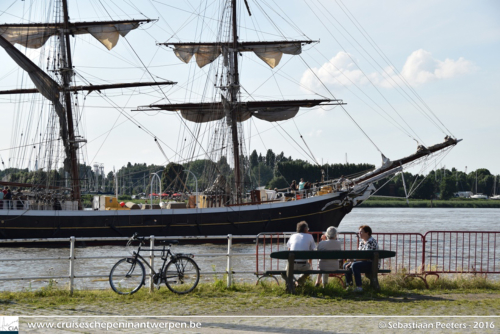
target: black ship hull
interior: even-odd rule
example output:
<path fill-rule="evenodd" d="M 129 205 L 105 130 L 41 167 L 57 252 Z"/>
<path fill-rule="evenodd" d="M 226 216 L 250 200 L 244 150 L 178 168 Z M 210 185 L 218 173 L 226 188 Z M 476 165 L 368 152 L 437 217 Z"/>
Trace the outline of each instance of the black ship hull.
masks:
<path fill-rule="evenodd" d="M 298 222 L 303 220 L 307 221 L 312 231 L 323 231 L 330 226 L 338 226 L 343 218 L 353 208 L 353 202 L 347 192 L 338 192 L 294 201 L 265 203 L 256 205 L 247 205 L 216 208 L 192 209 L 121 210 L 91 211 L 25 210 L 0 210 L 0 239 L 11 239 L 90 237 L 94 238 L 111 237 L 127 237 L 135 233 L 146 236 L 210 236 L 231 234 L 236 235 L 256 235 L 263 232 L 275 232 L 294 231 Z M 356 206 L 362 201 L 358 200 Z"/>

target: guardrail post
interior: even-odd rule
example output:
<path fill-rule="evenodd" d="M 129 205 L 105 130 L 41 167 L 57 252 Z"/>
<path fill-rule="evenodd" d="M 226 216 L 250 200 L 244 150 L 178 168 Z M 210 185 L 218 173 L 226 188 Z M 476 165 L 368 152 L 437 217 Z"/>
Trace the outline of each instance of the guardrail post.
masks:
<path fill-rule="evenodd" d="M 155 244 L 155 237 L 156 236 L 152 235 L 150 237 L 150 263 L 151 268 L 148 269 L 149 275 L 149 290 L 150 292 L 154 292 L 154 291 L 153 270 L 151 269 L 154 268 L 154 249 L 153 251 Z"/>
<path fill-rule="evenodd" d="M 69 287 L 70 295 L 73 295 L 74 285 L 74 275 L 75 247 L 75 237 L 73 236 L 71 237 L 70 238 L 70 250 L 69 277 Z"/>
<path fill-rule="evenodd" d="M 227 276 L 227 286 L 228 288 L 231 287 L 232 283 L 232 234 L 228 234 L 227 238 L 228 240 L 227 262 L 227 270 L 226 268 Z"/>

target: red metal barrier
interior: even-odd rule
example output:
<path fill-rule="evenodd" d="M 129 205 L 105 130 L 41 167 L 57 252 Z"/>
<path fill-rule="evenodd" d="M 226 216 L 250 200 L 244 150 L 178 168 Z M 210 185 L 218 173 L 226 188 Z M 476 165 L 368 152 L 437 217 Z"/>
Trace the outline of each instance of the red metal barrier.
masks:
<path fill-rule="evenodd" d="M 500 274 L 500 250 L 496 245 L 500 246 L 500 232 L 490 231 L 430 231 L 425 234 L 425 273 L 438 276 L 439 273 L 445 273 Z"/>
<path fill-rule="evenodd" d="M 423 280 L 428 288 L 427 276 L 431 275 L 437 277 L 441 274 L 466 273 L 477 274 L 500 274 L 500 232 L 494 231 L 429 231 L 424 235 L 417 233 L 373 233 L 373 237 L 377 240 L 380 249 L 395 251 L 396 257 L 383 260 L 381 268 L 390 270 L 394 273 L 401 273 L 407 277 L 417 277 Z M 266 270 L 284 270 L 287 262 L 269 258 L 270 253 L 287 249 L 286 243 L 293 232 L 283 233 L 263 233 L 258 235 L 256 241 L 256 276 L 262 276 Z M 342 249 L 349 250 L 358 249 L 359 239 L 356 233 L 340 232 L 339 239 L 342 243 Z M 322 232 L 311 232 L 316 241 L 320 241 Z"/>
<path fill-rule="evenodd" d="M 373 233 L 373 237 L 377 240 L 379 249 L 395 251 L 396 253 L 396 257 L 383 260 L 383 269 L 390 269 L 394 273 L 403 273 L 407 275 L 421 275 L 424 265 L 424 236 L 419 233 Z"/>

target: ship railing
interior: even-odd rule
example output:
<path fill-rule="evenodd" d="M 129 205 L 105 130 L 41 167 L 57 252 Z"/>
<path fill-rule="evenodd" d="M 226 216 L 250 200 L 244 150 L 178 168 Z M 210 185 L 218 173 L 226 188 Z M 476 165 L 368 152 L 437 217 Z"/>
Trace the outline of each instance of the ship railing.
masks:
<path fill-rule="evenodd" d="M 36 244 L 53 243 L 69 243 L 69 254 L 65 256 L 48 257 L 4 258 L 0 259 L 0 263 L 8 263 L 49 261 L 68 261 L 68 274 L 58 275 L 32 275 L 26 276 L 6 277 L 5 269 L 0 275 L 0 282 L 15 281 L 29 281 L 30 285 L 36 282 L 52 282 L 58 279 L 69 279 L 68 290 L 73 293 L 76 279 L 95 279 L 106 282 L 111 269 L 115 262 L 109 262 L 109 265 L 98 272 L 89 273 L 94 266 L 79 265 L 83 262 L 90 260 L 118 259 L 131 256 L 124 247 L 120 255 L 88 256 L 81 256 L 77 254 L 80 247 L 76 248 L 76 244 L 97 243 L 111 244 L 121 241 L 125 242 L 130 239 L 126 237 L 96 238 L 79 238 L 71 237 L 69 238 L 25 239 L 6 239 L 0 240 L 0 247 L 6 243 L 11 247 L 15 244 L 24 245 L 28 244 L 32 247 Z M 234 250 L 233 239 L 242 240 L 254 240 L 256 236 L 230 235 L 208 236 L 152 236 L 148 238 L 150 242 L 149 248 L 145 247 L 140 250 L 144 258 L 148 260 L 151 266 L 156 268 L 155 259 L 161 257 L 161 252 L 152 251 L 157 241 L 166 240 L 181 240 L 181 245 L 173 248 L 173 253 L 182 253 L 182 244 L 182 240 L 201 241 L 227 240 L 227 252 L 221 253 L 205 253 L 193 254 L 196 262 L 200 265 L 200 258 L 226 257 L 226 271 L 215 270 L 215 266 L 207 269 L 206 264 L 200 267 L 200 275 L 224 275 L 229 288 L 233 283 L 234 274 L 254 274 L 254 270 L 234 270 L 234 259 L 240 257 L 256 258 L 254 253 L 240 253 Z M 32 270 L 21 270 L 26 266 L 15 266 L 20 268 L 16 272 L 33 274 Z M 154 288 L 150 278 L 148 284 L 150 291 Z M 150 273 L 149 267 L 148 278 Z"/>
<path fill-rule="evenodd" d="M 22 210 L 26 210 L 30 209 L 30 201 L 28 200 L 0 200 L 0 211 Z"/>
<path fill-rule="evenodd" d="M 315 195 L 319 194 L 319 192 L 321 188 L 319 187 L 313 187 L 309 189 L 297 190 L 292 192 L 293 196 L 293 197 L 295 200 L 299 200 L 315 196 Z"/>
<path fill-rule="evenodd" d="M 13 200 L 0 200 L 0 211 L 33 210 L 71 210 L 73 211 L 78 210 L 78 201 L 67 201 L 61 202 L 57 204 L 58 208 L 56 209 L 54 204 L 40 203 L 35 201 L 27 200 L 22 200 L 17 199 Z"/>

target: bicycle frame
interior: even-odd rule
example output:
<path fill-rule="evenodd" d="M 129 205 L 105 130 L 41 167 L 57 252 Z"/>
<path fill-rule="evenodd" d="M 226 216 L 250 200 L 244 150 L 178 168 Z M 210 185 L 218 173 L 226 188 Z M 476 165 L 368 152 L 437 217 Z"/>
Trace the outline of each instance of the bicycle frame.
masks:
<path fill-rule="evenodd" d="M 183 294 L 191 292 L 197 286 L 200 277 L 199 268 L 192 258 L 194 258 L 194 254 L 174 253 L 171 250 L 172 243 L 176 245 L 177 241 L 171 241 L 163 242 L 162 249 L 153 247 L 144 249 L 149 250 L 152 257 L 154 257 L 154 252 L 161 252 L 161 257 L 163 263 L 157 272 L 147 259 L 147 257 L 140 254 L 143 246 L 147 245 L 146 238 L 142 237 L 138 237 L 135 233 L 127 242 L 127 246 L 133 247 L 133 240 L 140 241 L 137 250 L 132 251 L 132 255 L 118 261 L 111 270 L 109 277 L 109 281 L 112 289 L 119 294 L 132 294 L 138 291 L 145 283 L 146 275 L 150 277 L 150 289 L 153 289 L 153 284 L 159 289 L 161 283 L 165 283 L 169 290 L 178 294 Z M 146 267 L 150 269 L 148 274 L 144 273 Z M 139 267 L 140 270 L 135 270 Z"/>
<path fill-rule="evenodd" d="M 162 257 L 163 263 L 158 273 L 154 269 L 144 257 L 140 255 L 140 251 L 141 251 L 144 244 L 144 240 L 139 240 L 140 244 L 137 250 L 133 252 L 134 266 L 131 267 L 130 274 L 134 270 L 136 262 L 141 260 L 152 272 L 148 275 L 151 277 L 159 280 L 160 281 L 155 281 L 155 285 L 161 283 L 168 278 L 166 277 L 158 277 L 163 271 L 164 273 L 165 268 L 169 262 L 177 256 L 186 256 L 191 258 L 195 257 L 191 254 L 187 254 L 181 253 L 177 254 L 172 252 L 169 245 L 167 249 L 164 245 L 162 249 L 146 249 L 151 252 L 160 251 L 162 252 Z M 179 270 L 178 264 L 176 263 L 177 270 Z M 126 275 L 129 276 L 129 274 Z"/>
<path fill-rule="evenodd" d="M 172 253 L 170 249 L 170 247 L 165 250 L 165 246 L 164 245 L 163 249 L 147 249 L 150 251 L 154 253 L 156 251 L 160 251 L 164 254 L 166 252 L 165 256 L 162 256 L 163 262 L 161 269 L 160 268 L 159 273 L 163 272 L 165 268 L 169 258 L 171 258 L 170 259 L 176 255 L 177 254 Z M 142 244 L 140 244 L 138 250 L 133 252 L 133 255 L 134 261 L 139 261 L 138 259 L 142 260 L 142 261 L 151 271 L 151 276 L 154 276 L 158 274 L 154 269 L 144 257 L 140 255 Z M 133 268 L 132 266 L 131 271 L 133 271 L 134 267 Z"/>

